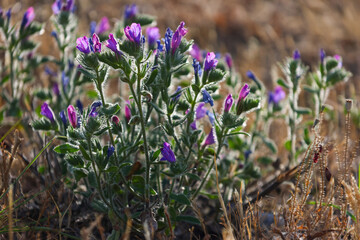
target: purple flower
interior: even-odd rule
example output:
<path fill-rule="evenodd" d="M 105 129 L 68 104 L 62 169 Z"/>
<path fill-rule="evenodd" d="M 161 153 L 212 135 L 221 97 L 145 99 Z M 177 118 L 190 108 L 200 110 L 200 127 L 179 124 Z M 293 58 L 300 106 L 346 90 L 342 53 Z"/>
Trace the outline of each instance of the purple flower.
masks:
<path fill-rule="evenodd" d="M 207 115 L 212 126 L 214 126 L 215 122 L 215 117 L 213 113 L 214 112 L 212 112 L 208 110 L 206 111 L 206 115 Z"/>
<path fill-rule="evenodd" d="M 157 41 L 160 37 L 159 28 L 155 27 L 149 27 L 148 29 L 147 27 L 146 34 L 148 39 L 148 43 L 151 48 L 153 48 L 153 47 Z"/>
<path fill-rule="evenodd" d="M 109 158 L 114 154 L 115 150 L 114 146 L 110 145 L 107 150 L 107 158 Z"/>
<path fill-rule="evenodd" d="M 52 110 L 46 102 L 44 102 L 41 107 L 41 113 L 40 111 L 41 115 L 42 115 L 49 119 L 52 123 L 55 122 L 54 114 Z"/>
<path fill-rule="evenodd" d="M 247 97 L 250 92 L 250 88 L 248 84 L 245 84 L 240 91 L 238 101 L 239 102 L 243 100 Z"/>
<path fill-rule="evenodd" d="M 178 94 L 173 97 L 172 100 L 175 102 L 177 102 L 179 99 L 181 95 L 181 88 L 182 90 L 181 86 L 178 86 L 176 92 L 175 90 L 175 94 L 178 93 Z"/>
<path fill-rule="evenodd" d="M 341 68 L 342 66 L 342 57 L 340 55 L 336 54 L 337 55 L 334 55 L 335 60 L 338 61 L 338 68 Z"/>
<path fill-rule="evenodd" d="M 179 46 L 181 42 L 183 36 L 185 36 L 188 31 L 185 27 L 184 29 L 185 22 L 182 21 L 180 24 L 172 37 L 171 47 L 172 51 L 172 53 L 173 55 Z"/>
<path fill-rule="evenodd" d="M 206 103 L 202 102 L 197 106 L 195 113 L 196 111 L 196 120 L 200 120 L 201 118 L 205 117 L 207 109 L 205 108 L 205 104 Z"/>
<path fill-rule="evenodd" d="M 74 10 L 74 1 L 72 0 L 67 0 L 66 3 L 66 4 L 63 8 L 64 11 L 69 11 L 73 12 Z"/>
<path fill-rule="evenodd" d="M 62 0 L 57 0 L 52 4 L 52 8 L 54 15 L 58 15 L 60 13 L 62 6 Z"/>
<path fill-rule="evenodd" d="M 256 77 L 252 71 L 250 70 L 248 70 L 246 74 L 248 78 L 254 81 L 256 81 Z"/>
<path fill-rule="evenodd" d="M 111 118 L 111 121 L 116 125 L 118 125 L 120 121 L 119 117 L 115 115 L 114 114 Z"/>
<path fill-rule="evenodd" d="M 211 130 L 209 134 L 205 140 L 204 145 L 203 143 L 203 147 L 214 144 L 216 142 L 215 138 L 216 139 L 214 132 L 214 128 L 211 128 Z"/>
<path fill-rule="evenodd" d="M 58 38 L 58 36 L 56 31 L 52 31 L 51 33 L 51 37 L 52 35 L 55 39 L 56 41 Z"/>
<path fill-rule="evenodd" d="M 232 94 L 229 94 L 225 100 L 224 107 L 224 112 L 229 112 L 233 104 L 234 98 L 233 100 Z"/>
<path fill-rule="evenodd" d="M 97 34 L 95 32 L 92 37 L 92 41 L 94 49 L 94 52 L 99 52 L 100 54 L 101 50 L 101 45 L 100 40 Z"/>
<path fill-rule="evenodd" d="M 29 26 L 34 19 L 35 17 L 34 9 L 33 7 L 29 7 L 25 13 L 24 14 L 21 25 L 21 28 L 25 28 Z"/>
<path fill-rule="evenodd" d="M 46 74 L 48 74 L 50 76 L 55 76 L 58 74 L 46 65 L 44 70 Z"/>
<path fill-rule="evenodd" d="M 68 117 L 70 123 L 75 129 L 77 126 L 77 115 L 75 109 L 72 105 L 69 105 L 67 109 Z"/>
<path fill-rule="evenodd" d="M 245 159 L 248 159 L 252 152 L 249 148 L 248 150 L 245 151 L 244 154 Z"/>
<path fill-rule="evenodd" d="M 83 105 L 79 99 L 76 101 L 76 106 L 79 110 L 82 115 L 83 112 Z"/>
<path fill-rule="evenodd" d="M 155 41 L 157 42 L 157 50 L 156 54 L 160 53 L 158 52 L 163 52 L 164 50 L 164 45 L 160 43 L 162 42 L 159 40 Z"/>
<path fill-rule="evenodd" d="M 3 16 L 3 10 L 0 6 L 0 18 L 4 17 Z"/>
<path fill-rule="evenodd" d="M 129 105 L 130 107 L 130 102 L 128 101 L 126 101 L 125 108 L 125 114 L 126 122 L 129 123 L 131 117 L 131 113 L 130 109 Z"/>
<path fill-rule="evenodd" d="M 189 52 L 192 57 L 193 58 L 200 62 L 202 58 L 201 50 L 200 49 L 198 45 L 197 44 L 193 44 L 191 50 Z"/>
<path fill-rule="evenodd" d="M 67 127 L 67 119 L 65 113 L 65 112 L 63 109 L 59 114 L 61 119 L 63 123 L 65 128 Z"/>
<path fill-rule="evenodd" d="M 269 104 L 272 103 L 277 104 L 286 97 L 286 95 L 281 86 L 277 86 L 274 91 L 275 92 L 270 92 L 269 94 L 269 98 L 268 102 Z"/>
<path fill-rule="evenodd" d="M 326 56 L 324 49 L 320 49 L 320 61 L 322 65 Z"/>
<path fill-rule="evenodd" d="M 215 68 L 218 62 L 219 61 L 215 58 L 215 54 L 212 52 L 208 52 L 206 56 L 206 58 L 204 64 L 204 71 L 206 72 L 210 71 L 210 70 Z"/>
<path fill-rule="evenodd" d="M 99 35 L 100 35 L 109 30 L 110 29 L 110 25 L 109 21 L 107 17 L 102 17 L 100 21 L 96 28 L 95 33 Z"/>
<path fill-rule="evenodd" d="M 93 35 L 95 33 L 96 29 L 96 22 L 95 21 L 91 21 L 90 24 L 90 35 Z"/>
<path fill-rule="evenodd" d="M 173 35 L 173 31 L 169 28 L 167 28 L 167 31 L 166 31 L 164 40 L 166 52 L 170 52 L 171 46 L 171 40 Z"/>
<path fill-rule="evenodd" d="M 61 95 L 60 94 L 60 92 L 59 88 L 58 83 L 55 82 L 53 85 L 52 89 L 54 94 L 57 96 Z"/>
<path fill-rule="evenodd" d="M 295 60 L 299 60 L 301 57 L 300 52 L 297 50 L 296 49 L 293 53 L 293 59 Z"/>
<path fill-rule="evenodd" d="M 171 163 L 177 162 L 176 161 L 176 159 L 174 153 L 171 149 L 171 145 L 169 143 L 165 142 L 164 141 L 163 146 L 161 149 L 161 153 L 163 157 L 159 160 L 162 161 L 167 161 Z"/>
<path fill-rule="evenodd" d="M 137 23 L 132 23 L 131 26 L 126 26 L 124 30 L 125 35 L 128 39 L 128 40 L 137 44 L 140 44 L 141 36 L 141 25 Z"/>
<path fill-rule="evenodd" d="M 225 56 L 225 61 L 229 69 L 232 69 L 233 63 L 232 57 L 231 57 L 230 53 L 227 53 Z"/>
<path fill-rule="evenodd" d="M 130 6 L 126 5 L 124 14 L 125 20 L 135 17 L 137 15 L 138 11 L 137 5 L 133 4 Z"/>
<path fill-rule="evenodd" d="M 213 100 L 210 94 L 204 89 L 202 90 L 203 98 L 203 102 L 205 103 L 209 103 L 212 107 L 214 104 Z"/>
<path fill-rule="evenodd" d="M 90 47 L 89 39 L 85 36 L 83 37 L 78 38 L 76 42 L 77 44 L 76 48 L 80 51 L 86 54 L 89 54 L 91 52 Z"/>
<path fill-rule="evenodd" d="M 120 50 L 119 52 L 118 47 L 116 39 L 115 39 L 113 34 L 109 34 L 109 39 L 107 40 L 106 47 L 107 47 L 117 54 L 121 55 L 120 54 Z"/>
<path fill-rule="evenodd" d="M 93 102 L 91 106 L 91 110 L 89 114 L 90 117 L 96 117 L 98 115 L 97 108 L 101 106 L 102 105 L 101 101 L 97 101 Z"/>

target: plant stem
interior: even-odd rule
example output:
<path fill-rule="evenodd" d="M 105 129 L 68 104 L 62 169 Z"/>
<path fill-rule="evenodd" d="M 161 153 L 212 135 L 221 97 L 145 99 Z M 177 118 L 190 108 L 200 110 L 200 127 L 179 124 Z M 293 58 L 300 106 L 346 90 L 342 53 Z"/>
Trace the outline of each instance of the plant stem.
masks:
<path fill-rule="evenodd" d="M 119 171 L 119 174 L 121 179 L 124 183 L 128 191 L 132 193 L 135 196 L 140 199 L 142 199 L 142 197 L 131 188 L 126 179 L 123 175 L 121 171 Z M 96 86 L 100 94 L 101 100 L 104 107 L 106 106 L 106 104 L 105 100 L 101 83 L 99 83 L 99 78 L 98 71 L 96 71 L 98 80 Z M 109 120 L 108 118 L 106 121 L 111 144 L 115 147 L 115 144 Z M 118 163 L 119 161 L 116 150 L 115 152 L 114 150 L 114 156 L 117 161 Z"/>
<path fill-rule="evenodd" d="M 14 91 L 14 84 L 15 80 L 14 69 L 14 58 L 13 53 L 10 49 L 9 51 L 10 59 L 10 75 L 11 91 L 11 100 L 13 100 L 15 92 Z"/>
<path fill-rule="evenodd" d="M 211 163 L 207 171 L 198 188 L 195 192 L 193 196 L 192 195 L 192 200 L 194 200 L 201 190 L 207 179 L 207 178 L 211 171 L 214 166 L 214 163 L 217 161 L 211 161 Z M 223 136 L 227 133 L 227 129 L 226 128 L 222 128 L 221 134 L 220 134 L 218 142 L 219 142 L 218 148 L 216 154 L 216 160 L 220 152 L 223 145 Z"/>

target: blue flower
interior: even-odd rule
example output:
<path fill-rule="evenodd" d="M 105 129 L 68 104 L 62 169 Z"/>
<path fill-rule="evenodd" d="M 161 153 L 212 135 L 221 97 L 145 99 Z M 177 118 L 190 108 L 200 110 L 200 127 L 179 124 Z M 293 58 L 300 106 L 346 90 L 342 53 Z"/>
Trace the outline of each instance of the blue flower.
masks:
<path fill-rule="evenodd" d="M 34 19 L 35 17 L 34 9 L 33 7 L 29 7 L 25 13 L 24 14 L 21 24 L 21 28 L 25 28 L 29 26 Z"/>
<path fill-rule="evenodd" d="M 61 119 L 63 123 L 65 128 L 67 127 L 67 119 L 65 113 L 65 112 L 63 109 L 59 114 Z"/>
<path fill-rule="evenodd" d="M 108 148 L 107 153 L 107 158 L 109 158 L 114 154 L 115 150 L 114 146 L 110 145 Z"/>
<path fill-rule="evenodd" d="M 162 157 L 163 156 L 160 160 L 161 161 L 167 161 L 171 163 L 177 162 L 176 161 L 176 159 L 174 153 L 171 149 L 171 145 L 169 143 L 165 142 L 163 144 L 163 148 L 159 149 L 161 150 Z"/>
<path fill-rule="evenodd" d="M 63 70 L 61 79 L 62 81 L 62 85 L 64 93 L 68 92 L 67 91 L 67 90 L 69 83 L 70 79 L 69 81 L 69 77 L 66 76 L 64 71 Z"/>
<path fill-rule="evenodd" d="M 215 138 L 216 139 L 214 132 L 214 128 L 211 128 L 211 130 L 209 134 L 205 140 L 204 145 L 203 143 L 203 147 L 214 144 L 216 142 Z"/>
<path fill-rule="evenodd" d="M 80 100 L 79 98 L 76 102 L 76 105 L 82 115 L 83 112 L 83 105 Z"/>
<path fill-rule="evenodd" d="M 324 61 L 326 55 L 324 49 L 320 49 L 320 61 L 322 65 Z"/>
<path fill-rule="evenodd" d="M 213 100 L 210 94 L 204 89 L 202 90 L 203 98 L 203 102 L 205 103 L 209 103 L 212 107 L 214 104 Z"/>
<path fill-rule="evenodd" d="M 98 115 L 97 108 L 101 106 L 102 105 L 101 101 L 95 101 L 91 106 L 91 110 L 89 114 L 90 117 L 96 117 Z"/>
<path fill-rule="evenodd" d="M 169 28 L 167 28 L 167 30 L 165 34 L 165 38 L 164 40 L 166 52 L 170 52 L 171 46 L 171 40 L 173 35 L 173 31 Z"/>
<path fill-rule="evenodd" d="M 251 70 L 248 70 L 246 74 L 248 78 L 254 81 L 256 81 L 256 78 L 254 74 Z"/>
<path fill-rule="evenodd" d="M 137 5 L 133 4 L 130 6 L 126 5 L 124 15 L 125 20 L 135 17 L 137 15 L 138 11 Z"/>
<path fill-rule="evenodd" d="M 11 9 L 10 7 L 6 13 L 7 19 L 9 23 L 11 16 Z"/>
<path fill-rule="evenodd" d="M 201 67 L 198 61 L 194 58 L 193 61 L 192 67 L 193 65 L 195 75 L 201 76 L 202 73 L 201 68 Z"/>
<path fill-rule="evenodd" d="M 214 112 L 212 112 L 208 110 L 207 109 L 206 113 L 212 126 L 214 126 L 215 122 L 215 117 L 213 113 Z"/>
<path fill-rule="evenodd" d="M 175 102 L 177 102 L 179 99 L 181 95 L 181 88 L 182 90 L 181 86 L 178 86 L 176 91 L 175 94 L 178 93 L 178 94 L 173 97 L 172 100 Z"/>

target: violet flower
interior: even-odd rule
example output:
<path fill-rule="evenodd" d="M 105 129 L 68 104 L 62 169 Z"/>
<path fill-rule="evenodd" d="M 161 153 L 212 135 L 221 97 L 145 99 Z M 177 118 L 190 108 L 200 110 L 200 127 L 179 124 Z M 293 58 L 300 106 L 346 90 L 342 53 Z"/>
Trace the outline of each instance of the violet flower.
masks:
<path fill-rule="evenodd" d="M 204 117 L 205 117 L 207 110 L 204 106 L 206 105 L 204 104 L 206 103 L 203 102 L 199 103 L 195 111 L 195 119 L 190 125 L 190 127 L 194 130 L 198 129 L 197 128 L 196 125 L 196 121 L 197 121 L 203 118 Z M 190 109 L 188 109 L 185 114 L 188 114 L 189 110 Z"/>
<path fill-rule="evenodd" d="M 214 104 L 213 100 L 210 94 L 204 89 L 202 90 L 203 98 L 203 102 L 205 103 L 209 103 L 212 107 Z"/>
<path fill-rule="evenodd" d="M 99 23 L 96 27 L 95 33 L 99 35 L 100 35 L 109 30 L 110 29 L 110 25 L 109 21 L 107 17 L 103 17 L 103 19 L 102 17 Z"/>
<path fill-rule="evenodd" d="M 225 56 L 225 61 L 229 69 L 232 69 L 233 65 L 233 61 L 231 56 L 230 53 L 227 53 Z"/>
<path fill-rule="evenodd" d="M 296 49 L 293 53 L 293 59 L 296 60 L 300 60 L 301 56 L 299 51 L 297 50 Z"/>
<path fill-rule="evenodd" d="M 177 162 L 176 161 L 176 159 L 174 153 L 171 149 L 171 145 L 169 143 L 165 142 L 164 141 L 163 146 L 160 150 L 161 150 L 161 153 L 163 157 L 159 160 L 162 161 L 167 161 L 171 163 Z"/>
<path fill-rule="evenodd" d="M 277 104 L 286 97 L 286 95 L 281 86 L 277 86 L 274 91 L 275 92 L 270 92 L 269 95 L 268 103 L 270 104 L 272 103 Z"/>
<path fill-rule="evenodd" d="M 44 102 L 41 107 L 41 115 L 45 116 L 47 118 L 53 123 L 55 122 L 54 114 L 52 110 L 49 105 L 45 102 Z"/>
<path fill-rule="evenodd" d="M 95 32 L 92 37 L 93 46 L 94 48 L 94 52 L 99 52 L 100 54 L 101 50 L 101 43 L 99 38 L 97 34 Z"/>
<path fill-rule="evenodd" d="M 113 34 L 109 34 L 109 39 L 108 39 L 106 44 L 104 45 L 113 51 L 115 53 L 119 55 L 120 55 L 120 51 L 118 49 L 118 44 Z"/>
<path fill-rule="evenodd" d="M 10 7 L 6 13 L 7 19 L 8 23 L 9 22 L 11 17 L 11 9 Z"/>
<path fill-rule="evenodd" d="M 54 94 L 57 96 L 61 95 L 60 94 L 60 92 L 59 88 L 58 83 L 55 82 L 53 85 L 52 89 Z"/>
<path fill-rule="evenodd" d="M 67 127 L 67 119 L 65 113 L 65 112 L 63 109 L 59 114 L 61 119 L 63 123 L 65 128 Z"/>
<path fill-rule="evenodd" d="M 341 68 L 342 66 L 342 57 L 340 55 L 336 54 L 337 55 L 334 55 L 335 60 L 338 61 L 338 68 Z"/>
<path fill-rule="evenodd" d="M 120 121 L 119 117 L 115 115 L 114 114 L 111 118 L 111 121 L 116 125 L 118 125 Z"/>
<path fill-rule="evenodd" d="M 234 98 L 233 100 L 232 94 L 229 94 L 225 100 L 224 107 L 224 112 L 229 112 L 233 104 Z"/>
<path fill-rule="evenodd" d="M 216 141 L 215 139 L 216 139 L 214 132 L 214 128 L 211 128 L 211 130 L 204 142 L 203 147 L 205 147 L 209 145 L 211 145 L 217 142 Z"/>
<path fill-rule="evenodd" d="M 218 63 L 218 59 L 217 61 L 216 56 L 213 52 L 208 52 L 206 56 L 206 58 L 204 64 L 204 70 L 205 72 L 209 72 L 210 70 L 215 68 Z"/>
<path fill-rule="evenodd" d="M 130 6 L 126 5 L 124 15 L 125 20 L 135 17 L 138 13 L 138 10 L 137 5 L 133 4 Z"/>
<path fill-rule="evenodd" d="M 101 106 L 102 106 L 102 105 L 101 101 L 96 101 L 94 102 L 93 102 L 91 106 L 91 110 L 89 114 L 90 117 L 96 117 L 98 115 L 97 108 Z"/>
<path fill-rule="evenodd" d="M 29 7 L 24 14 L 21 24 L 21 28 L 25 28 L 29 26 L 34 19 L 35 17 L 34 9 L 33 7 Z"/>
<path fill-rule="evenodd" d="M 148 29 L 147 27 L 146 34 L 148 39 L 148 43 L 150 47 L 151 48 L 152 48 L 156 45 L 155 44 L 160 37 L 159 28 L 155 27 L 149 27 Z"/>
<path fill-rule="evenodd" d="M 82 37 L 81 37 L 76 40 L 77 47 L 76 45 L 76 47 L 77 49 L 85 54 L 89 54 L 91 52 L 89 40 L 86 36 Z"/>
<path fill-rule="evenodd" d="M 185 22 L 182 21 L 180 24 L 172 37 L 171 45 L 172 53 L 173 55 L 179 46 L 181 42 L 183 36 L 185 36 L 188 31 L 185 27 L 184 29 Z"/>
<path fill-rule="evenodd" d="M 58 15 L 61 11 L 62 7 L 62 0 L 54 0 L 56 1 L 52 4 L 52 8 L 54 15 Z"/>
<path fill-rule="evenodd" d="M 192 57 L 193 58 L 200 62 L 202 60 L 202 56 L 201 51 L 198 45 L 197 44 L 193 44 L 191 50 L 190 49 L 189 53 Z"/>
<path fill-rule="evenodd" d="M 130 107 L 129 108 L 130 102 L 128 101 L 126 101 L 125 108 L 125 115 L 126 121 L 128 124 L 131 118 L 131 114 Z"/>
<path fill-rule="evenodd" d="M 247 97 L 250 92 L 250 88 L 248 84 L 246 82 L 240 91 L 238 101 L 239 102 L 243 100 Z"/>
<path fill-rule="evenodd" d="M 69 105 L 67 109 L 68 117 L 70 123 L 75 129 L 77 126 L 77 115 L 75 109 L 72 105 Z"/>
<path fill-rule="evenodd" d="M 125 35 L 129 41 L 133 42 L 139 45 L 140 44 L 141 36 L 141 25 L 137 23 L 132 23 L 131 26 L 126 26 L 124 30 Z"/>
<path fill-rule="evenodd" d="M 67 0 L 66 3 L 66 4 L 63 8 L 64 11 L 69 11 L 73 12 L 74 10 L 74 0 Z"/>

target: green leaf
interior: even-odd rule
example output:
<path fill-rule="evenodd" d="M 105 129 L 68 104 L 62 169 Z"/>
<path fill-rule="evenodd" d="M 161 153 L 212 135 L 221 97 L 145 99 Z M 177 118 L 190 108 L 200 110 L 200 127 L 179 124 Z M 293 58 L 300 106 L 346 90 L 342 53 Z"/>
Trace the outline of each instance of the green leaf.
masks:
<path fill-rule="evenodd" d="M 191 173 L 186 173 L 186 174 L 190 179 L 198 181 L 201 181 L 201 179 L 198 175 Z"/>
<path fill-rule="evenodd" d="M 272 163 L 273 163 L 273 159 L 269 157 L 264 156 L 262 157 L 257 158 L 257 162 L 264 165 L 268 165 Z"/>
<path fill-rule="evenodd" d="M 327 58 L 326 65 L 326 71 L 329 72 L 334 68 L 338 66 L 338 61 L 336 59 L 332 58 L 328 59 Z"/>
<path fill-rule="evenodd" d="M 46 131 L 53 130 L 54 128 L 53 124 L 46 118 L 42 118 L 38 120 L 34 120 L 31 124 L 31 126 L 32 126 L 34 130 L 41 130 Z"/>
<path fill-rule="evenodd" d="M 76 181 L 79 181 L 83 178 L 87 176 L 87 171 L 84 169 L 75 169 L 74 172 L 74 174 Z"/>
<path fill-rule="evenodd" d="M 69 154 L 71 155 L 67 155 L 65 159 L 71 166 L 78 168 L 82 168 L 84 166 L 84 162 L 80 156 L 75 154 Z"/>
<path fill-rule="evenodd" d="M 69 143 L 64 143 L 66 144 L 59 145 L 54 148 L 54 151 L 60 154 L 73 153 L 79 151 L 79 150 L 78 146 L 73 145 Z"/>
<path fill-rule="evenodd" d="M 262 138 L 263 141 L 266 146 L 274 153 L 278 152 L 277 151 L 277 147 L 275 143 L 272 139 L 264 137 L 265 138 Z"/>
<path fill-rule="evenodd" d="M 185 205 L 191 205 L 191 203 L 189 199 L 188 199 L 186 195 L 182 194 L 177 194 L 171 193 L 170 195 L 170 199 L 174 200 L 179 203 Z"/>
<path fill-rule="evenodd" d="M 289 151 L 291 151 L 291 140 L 287 140 L 289 141 L 286 141 L 284 145 L 286 150 Z"/>
<path fill-rule="evenodd" d="M 92 208 L 95 208 L 93 209 L 99 212 L 106 213 L 108 213 L 108 208 L 104 202 L 100 200 L 93 200 L 90 205 L 91 205 Z"/>
<path fill-rule="evenodd" d="M 199 220 L 195 217 L 193 216 L 183 215 L 179 215 L 181 216 L 177 216 L 176 219 L 177 222 L 184 222 L 189 223 L 195 225 L 199 225 L 201 224 Z"/>
<path fill-rule="evenodd" d="M 225 72 L 221 71 L 223 70 L 217 69 L 213 69 L 210 73 L 208 79 L 209 82 L 217 82 L 223 79 L 225 75 Z"/>
<path fill-rule="evenodd" d="M 161 152 L 160 148 L 159 150 L 155 151 L 157 152 L 152 153 L 151 158 L 151 162 L 155 161 L 158 157 Z"/>
<path fill-rule="evenodd" d="M 311 114 L 312 110 L 311 112 L 311 109 L 307 108 L 299 107 L 296 109 L 295 108 L 295 112 L 299 114 L 305 115 L 306 114 Z"/>
<path fill-rule="evenodd" d="M 144 194 L 145 188 L 145 181 L 143 177 L 141 176 L 133 176 L 132 180 L 132 184 L 135 191 L 141 194 Z"/>
<path fill-rule="evenodd" d="M 79 148 L 82 154 L 85 159 L 90 161 L 91 159 L 89 155 L 86 151 L 84 147 L 81 145 L 79 145 Z"/>
<path fill-rule="evenodd" d="M 111 116 L 114 115 L 120 111 L 120 107 L 118 103 L 114 104 L 109 104 L 105 107 L 101 108 L 101 110 L 99 110 L 107 116 Z"/>

